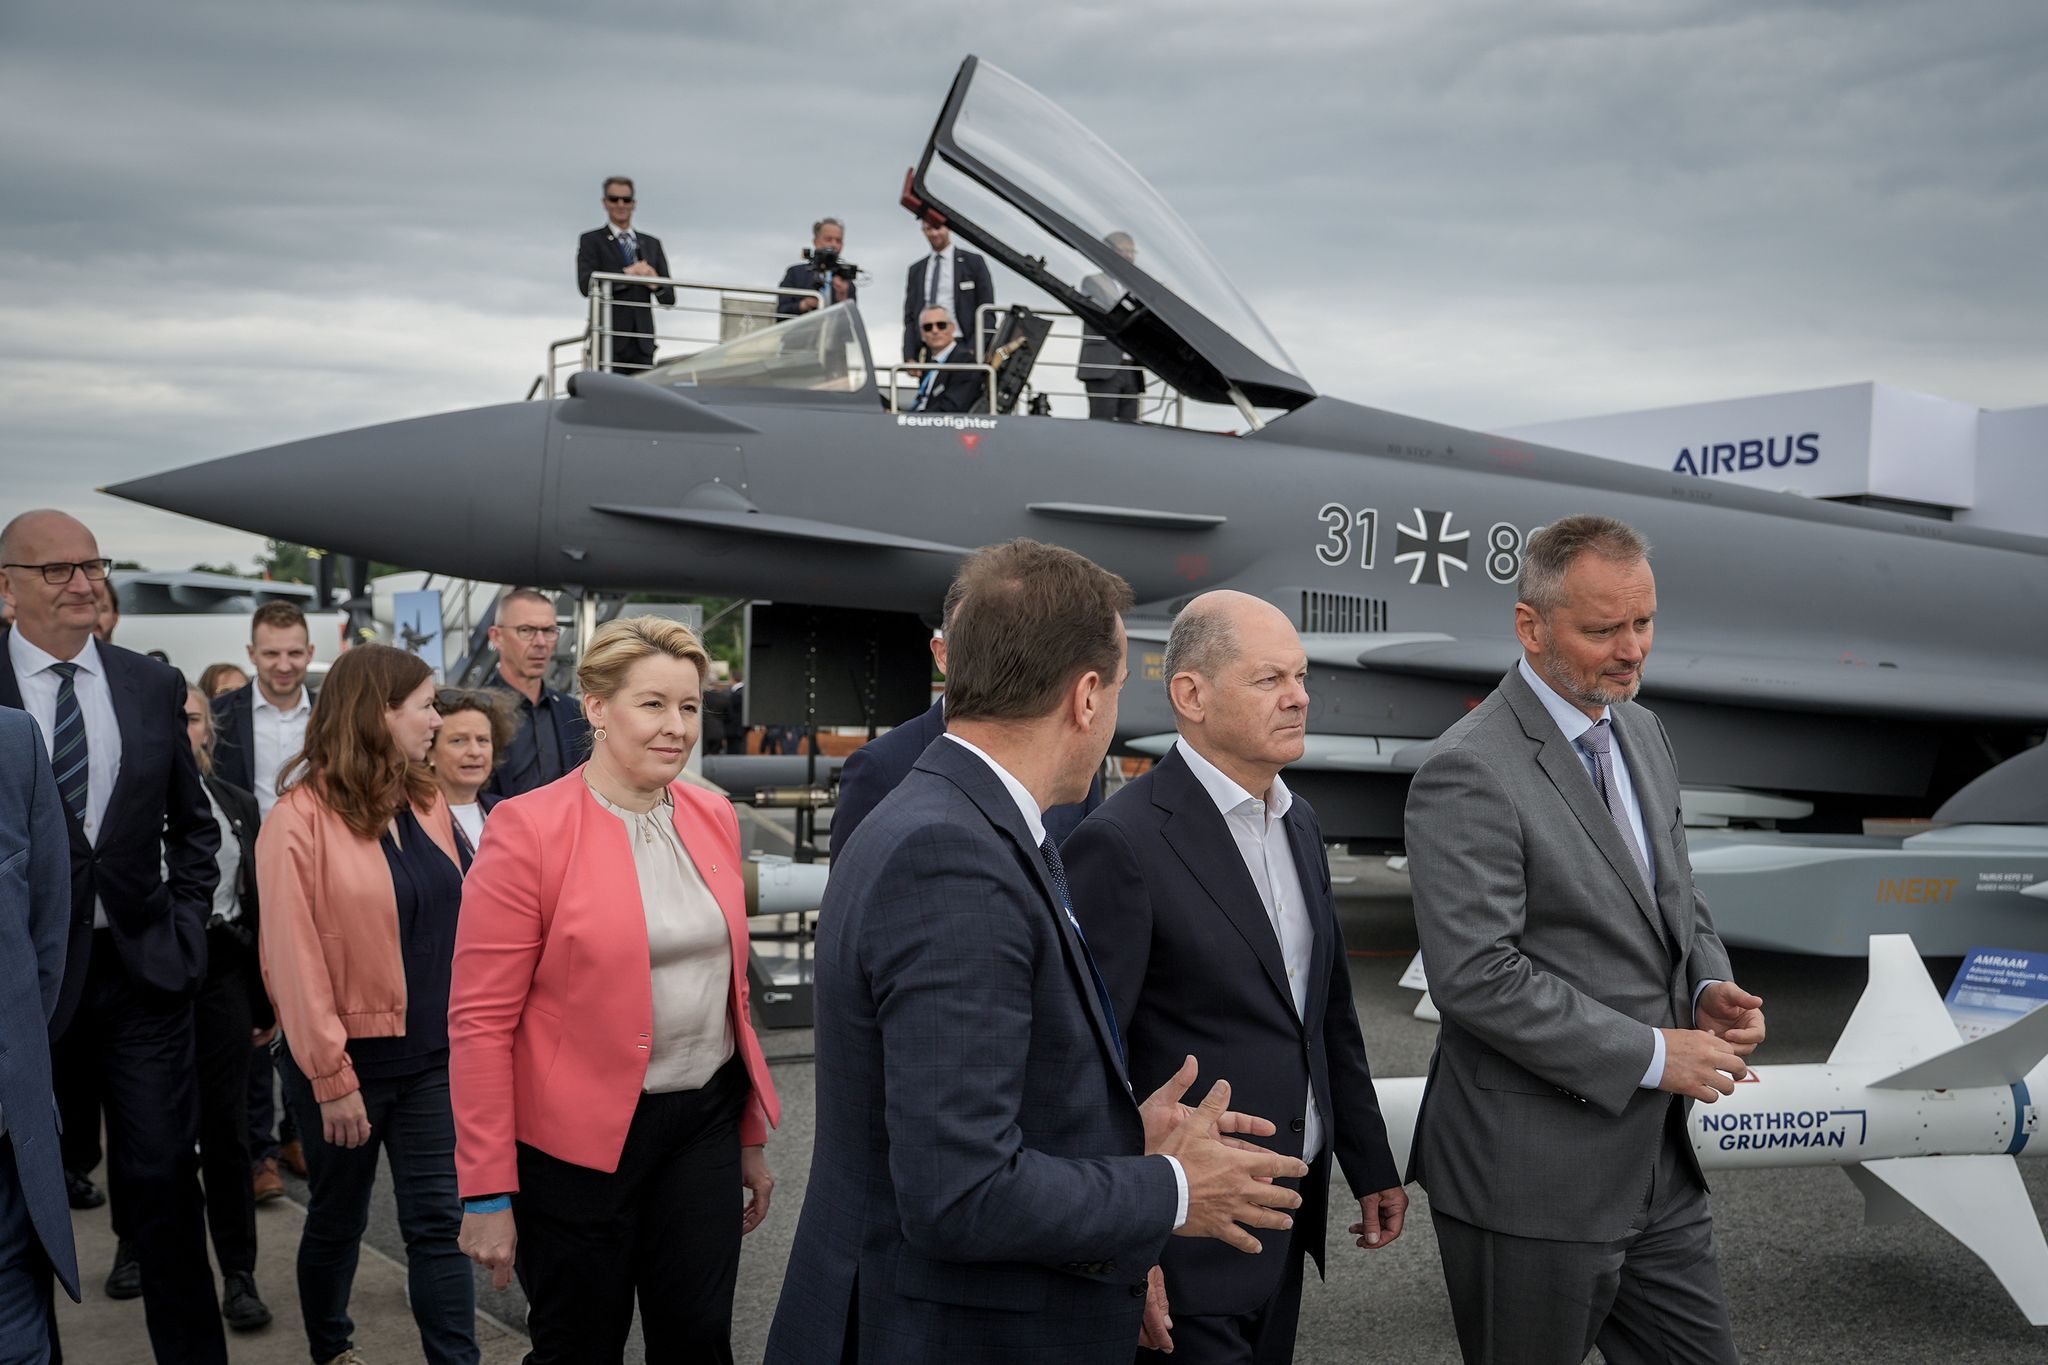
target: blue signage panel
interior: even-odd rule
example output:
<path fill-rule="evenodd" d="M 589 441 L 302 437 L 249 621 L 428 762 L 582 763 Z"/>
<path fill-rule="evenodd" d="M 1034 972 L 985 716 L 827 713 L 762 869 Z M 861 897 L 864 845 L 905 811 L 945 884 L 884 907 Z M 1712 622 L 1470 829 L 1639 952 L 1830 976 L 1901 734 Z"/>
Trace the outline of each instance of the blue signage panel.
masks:
<path fill-rule="evenodd" d="M 1968 953 L 1946 997 L 1947 1007 L 1965 1042 L 2004 1028 L 2048 1001 L 2048 952 L 1977 948 Z"/>

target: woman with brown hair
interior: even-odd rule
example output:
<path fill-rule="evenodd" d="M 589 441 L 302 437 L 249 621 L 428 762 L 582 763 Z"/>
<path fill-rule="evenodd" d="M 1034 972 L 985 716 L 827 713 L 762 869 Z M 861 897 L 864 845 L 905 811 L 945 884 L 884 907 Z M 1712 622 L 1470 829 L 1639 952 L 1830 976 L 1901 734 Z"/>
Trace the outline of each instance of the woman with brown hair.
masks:
<path fill-rule="evenodd" d="M 617 619 L 598 630 L 577 669 L 593 740 L 590 761 L 554 782 L 501 803 L 464 894 L 450 1015 L 465 1250 L 506 1285 L 515 1268 L 529 1303 L 533 1364 L 618 1362 L 638 1303 L 648 1361 L 727 1362 L 741 1238 L 768 1212 L 773 1182 L 762 1148 L 779 1103 L 749 1016 L 744 871 L 737 821 L 729 801 L 678 779 L 698 736 L 707 655 L 695 634 L 677 622 L 651 616 Z"/>
<path fill-rule="evenodd" d="M 503 798 L 483 790 L 498 767 L 502 765 L 514 735 L 515 722 L 496 690 L 443 687 L 436 694 L 435 705 L 444 723 L 432 742 L 427 762 L 451 812 L 457 834 L 472 860 L 482 840 L 485 816 Z"/>
<path fill-rule="evenodd" d="M 357 1362 L 347 1307 L 381 1147 L 390 1160 L 400 1228 L 407 1247 L 410 1296 L 425 1358 L 436 1365 L 476 1362 L 473 1281 L 461 1251 L 448 1074 L 448 986 L 465 864 L 447 806 L 424 761 L 440 723 L 431 671 L 416 655 L 382 645 L 358 645 L 336 660 L 309 718 L 303 752 L 284 765 L 281 796 L 257 838 L 262 964 L 286 1040 L 279 1072 L 304 1139 L 311 1194 L 297 1262 L 301 1308 L 314 1362 Z"/>

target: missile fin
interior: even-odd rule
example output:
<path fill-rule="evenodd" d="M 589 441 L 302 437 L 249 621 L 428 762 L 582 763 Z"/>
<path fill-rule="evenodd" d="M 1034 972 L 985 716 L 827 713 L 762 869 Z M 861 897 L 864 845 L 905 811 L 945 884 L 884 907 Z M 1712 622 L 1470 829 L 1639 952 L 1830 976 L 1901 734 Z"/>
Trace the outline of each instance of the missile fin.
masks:
<path fill-rule="evenodd" d="M 2031 1199 L 2013 1158 L 2005 1155 L 1954 1155 L 1878 1159 L 1860 1164 L 1866 1176 L 1881 1181 L 1906 1202 L 1919 1209 L 1983 1261 L 2033 1326 L 2048 1326 L 2048 1241 L 2033 1214 Z"/>
<path fill-rule="evenodd" d="M 1868 984 L 1827 1062 L 1831 1067 L 1869 1067 L 1883 1075 L 1954 1048 L 1961 1038 L 1909 935 L 1870 935 Z"/>
<path fill-rule="evenodd" d="M 2048 1054 L 2048 1009 L 2038 1008 L 2009 1025 L 1871 1083 L 1875 1089 L 1960 1089 L 1973 1087 L 2013 1085 L 2022 1081 Z"/>
<path fill-rule="evenodd" d="M 1865 1169 L 1863 1163 L 1851 1163 L 1841 1168 L 1863 1195 L 1865 1202 L 1865 1221 L 1867 1225 L 1891 1225 L 1908 1221 L 1920 1215 L 1912 1203 L 1882 1179 Z"/>

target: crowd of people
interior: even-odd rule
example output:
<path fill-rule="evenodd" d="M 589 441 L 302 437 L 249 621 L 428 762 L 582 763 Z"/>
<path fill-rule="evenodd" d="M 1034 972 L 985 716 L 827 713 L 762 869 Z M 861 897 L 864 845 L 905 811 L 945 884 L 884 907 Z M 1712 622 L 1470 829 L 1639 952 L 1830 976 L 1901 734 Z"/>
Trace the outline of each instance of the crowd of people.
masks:
<path fill-rule="evenodd" d="M 1762 1001 L 1739 988 L 1688 867 L 1672 750 L 1655 715 L 1634 703 L 1657 611 L 1647 543 L 1619 521 L 1565 516 L 1530 539 L 1513 610 L 1523 658 L 1433 749 L 1413 780 L 1407 829 L 1417 923 L 1444 1023 L 1408 1170 L 1396 1165 L 1356 1010 L 1320 824 L 1282 774 L 1305 753 L 1309 662 L 1292 620 L 1262 598 L 1214 590 L 1177 612 L 1161 670 L 1178 737 L 1157 765 L 1104 800 L 1097 784 L 1128 674 L 1125 581 L 1070 550 L 1019 540 L 970 555 L 948 593 L 933 650 L 946 695 L 847 765 L 816 949 L 815 1154 L 766 1351 L 769 1362 L 1291 1361 L 1308 1261 L 1323 1266 L 1334 1171 L 1350 1186 L 1356 1246 L 1380 1251 L 1404 1234 L 1411 1178 L 1426 1186 L 1458 1340 L 1468 1362 L 1736 1360 L 1686 1104 L 1730 1093 L 1765 1034 Z M 102 1121 L 111 1212 L 159 1362 L 225 1361 L 224 1333 L 270 1320 L 253 1278 L 264 1135 L 249 1101 L 277 1072 L 309 1187 L 295 1288 L 311 1360 L 359 1365 L 348 1305 L 381 1153 L 390 1170 L 423 1358 L 477 1361 L 473 1262 L 526 1293 L 533 1362 L 619 1360 L 637 1309 L 649 1360 L 729 1361 L 740 1243 L 772 1210 L 766 1142 L 782 1108 L 750 1016 L 743 850 L 732 805 L 679 776 L 702 737 L 711 659 L 688 627 L 646 615 L 600 627 L 578 661 L 574 699 L 546 685 L 559 627 L 545 595 L 518 589 L 500 601 L 491 686 L 443 689 L 417 655 L 374 643 L 344 650 L 312 697 L 304 617 L 283 603 L 255 614 L 247 669 L 210 669 L 199 684 L 95 636 L 109 564 L 74 517 L 36 510 L 0 528 L 0 593 L 12 608 L 0 694 L 0 1350 L 0 1360 L 51 1359 L 54 1285 L 80 1294 L 67 1201 L 89 1194 Z"/>
<path fill-rule="evenodd" d="M 906 411 L 960 414 L 983 409 L 988 401 L 988 374 L 980 362 L 993 349 L 998 321 L 994 284 L 985 257 L 958 247 L 945 220 L 934 212 L 919 220 L 929 251 L 909 266 L 905 281 L 901 355 L 917 385 Z M 633 276 L 613 283 L 607 330 L 610 368 L 630 373 L 653 367 L 659 340 L 653 308 L 676 303 L 668 257 L 659 239 L 633 225 L 638 193 L 631 177 L 612 176 L 602 184 L 605 225 L 581 234 L 577 259 L 578 291 L 589 297 L 593 273 Z M 859 268 L 845 258 L 846 229 L 841 219 L 827 216 L 812 224 L 810 245 L 779 279 L 775 312 L 786 320 L 858 298 Z M 1089 327 L 1083 334 L 1077 375 L 1087 396 L 1090 419 L 1138 422 L 1147 379 L 1142 364 L 1113 340 Z M 1077 283 L 1083 298 L 1106 313 L 1128 292 L 1108 273 L 1098 271 Z M 1137 246 L 1130 232 L 1106 233 L 1102 243 L 1127 263 L 1137 260 Z M 971 329 L 980 328 L 979 346 Z"/>

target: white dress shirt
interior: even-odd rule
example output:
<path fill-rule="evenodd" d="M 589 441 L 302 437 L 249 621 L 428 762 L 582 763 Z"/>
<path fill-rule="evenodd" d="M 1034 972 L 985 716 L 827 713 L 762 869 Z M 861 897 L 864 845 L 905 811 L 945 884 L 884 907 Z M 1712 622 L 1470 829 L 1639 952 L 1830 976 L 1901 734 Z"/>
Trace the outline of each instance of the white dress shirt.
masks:
<path fill-rule="evenodd" d="M 988 766 L 1000 780 L 1022 815 L 1037 846 L 1042 847 L 1047 835 L 1036 800 L 1027 788 L 995 759 L 972 743 L 949 731 L 945 737 L 972 753 Z M 1186 1223 L 1189 1211 L 1189 1188 L 1185 1173 L 1177 1158 L 1162 1154 L 1173 1170 L 1177 1189 L 1177 1204 L 1173 1227 L 1177 1230 Z"/>
<path fill-rule="evenodd" d="M 1181 738 L 1174 745 L 1223 818 L 1276 936 L 1297 1018 L 1305 1020 L 1311 977 L 1314 932 L 1284 819 L 1292 803 L 1291 792 L 1277 774 L 1265 799 L 1251 794 Z M 1306 1101 L 1303 1161 L 1312 1162 L 1322 1149 L 1323 1124 L 1311 1085 Z"/>
<path fill-rule="evenodd" d="M 1517 663 L 1523 677 L 1574 749 L 1598 791 L 1597 760 L 1577 742 L 1597 722 L 1561 696 L 1532 668 L 1525 657 Z M 1617 731 L 1611 750 L 1616 789 L 1649 869 L 1648 884 L 1654 897 L 1657 865 L 1655 849 L 1646 836 L 1644 818 Z M 1650 1064 L 1639 1083 L 1639 1088 L 1657 1089 L 1662 1081 L 1668 1049 L 1662 1031 L 1652 1026 L 1653 1052 Z M 1714 981 L 1703 981 L 1694 991 L 1695 1008 L 1700 993 Z M 1692 1027 L 1693 1020 L 1684 1020 L 1680 1027 Z M 1612 719 L 1604 707 L 1600 718 Z"/>
<path fill-rule="evenodd" d="M 97 845 L 110 796 L 119 772 L 122 750 L 121 735 L 105 667 L 91 636 L 71 662 L 79 665 L 72 681 L 88 745 L 88 788 L 83 830 L 88 843 Z M 57 697 L 61 679 L 51 668 L 62 661 L 27 640 L 18 626 L 8 632 L 8 652 L 25 710 L 40 724 L 47 757 L 54 732 Z M 95 900 L 94 927 L 103 929 L 109 925 L 103 904 Z"/>
<path fill-rule="evenodd" d="M 480 848 L 484 826 L 484 812 L 479 800 L 463 804 L 450 804 L 451 816 L 468 840 L 472 853 Z"/>
<path fill-rule="evenodd" d="M 239 896 L 239 877 L 242 857 L 240 840 L 229 819 L 208 788 L 207 797 L 209 807 L 220 831 L 220 845 L 216 858 L 219 876 L 213 899 L 212 916 L 224 923 L 236 922 L 242 917 Z"/>
<path fill-rule="evenodd" d="M 283 765 L 302 750 L 310 709 L 310 701 L 306 688 L 301 684 L 297 699 L 290 707 L 281 709 L 269 701 L 258 684 L 252 683 L 255 693 L 252 699 L 252 785 L 259 804 L 260 817 L 266 818 L 278 800 L 277 783 Z"/>

